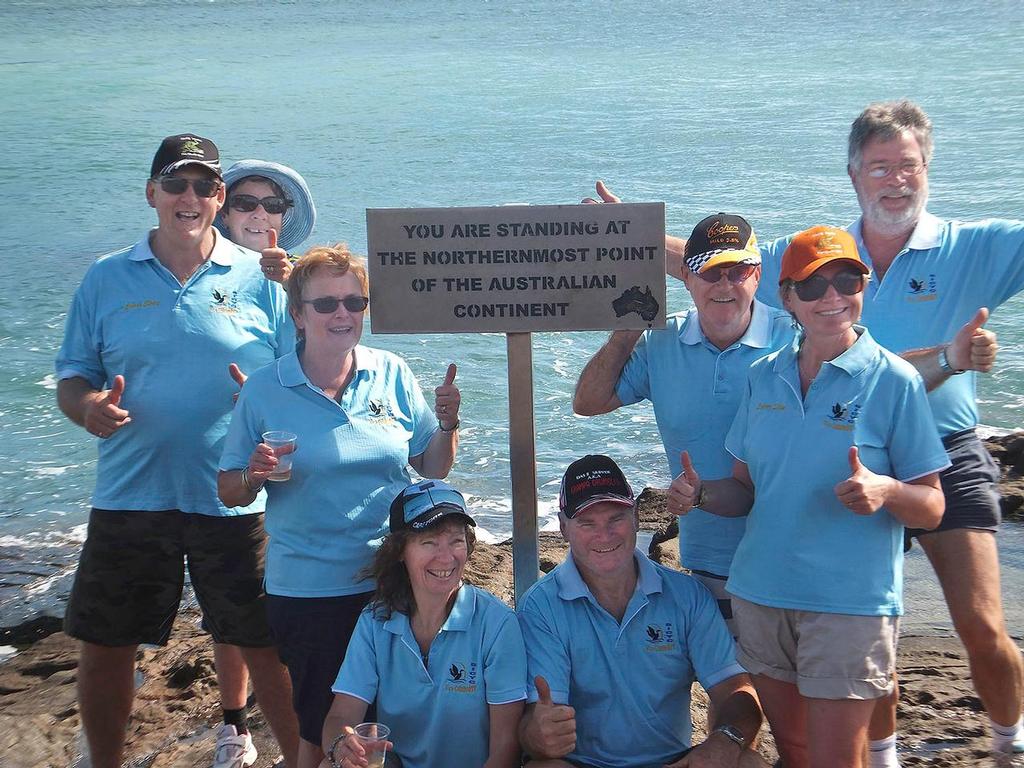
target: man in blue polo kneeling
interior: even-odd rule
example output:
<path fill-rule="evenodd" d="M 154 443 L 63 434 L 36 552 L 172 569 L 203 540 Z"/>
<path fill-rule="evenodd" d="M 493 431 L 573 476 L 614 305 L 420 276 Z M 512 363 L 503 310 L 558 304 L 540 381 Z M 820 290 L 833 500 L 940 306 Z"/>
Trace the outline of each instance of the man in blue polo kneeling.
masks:
<path fill-rule="evenodd" d="M 570 548 L 566 559 L 525 594 L 518 609 L 532 682 L 526 713 L 520 725 L 520 742 L 532 758 L 531 768 L 695 767 L 728 768 L 766 765 L 752 748 L 763 718 L 750 678 L 736 662 L 733 641 L 712 595 L 694 578 L 655 564 L 636 548 L 638 521 L 634 493 L 618 465 L 607 456 L 589 455 L 570 464 L 561 481 L 559 527 Z M 690 686 L 697 679 L 708 693 L 714 714 L 708 739 L 691 748 Z"/>

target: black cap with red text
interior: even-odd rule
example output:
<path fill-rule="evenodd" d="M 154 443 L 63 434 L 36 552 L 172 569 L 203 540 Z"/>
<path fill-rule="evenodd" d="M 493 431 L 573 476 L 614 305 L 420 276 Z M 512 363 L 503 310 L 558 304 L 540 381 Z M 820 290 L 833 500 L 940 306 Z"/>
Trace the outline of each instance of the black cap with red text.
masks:
<path fill-rule="evenodd" d="M 187 165 L 200 165 L 214 172 L 219 180 L 222 176 L 218 147 L 211 140 L 191 134 L 180 134 L 165 138 L 156 153 L 151 166 L 150 178 L 155 179 L 161 176 L 166 176 Z"/>
<path fill-rule="evenodd" d="M 622 471 L 611 458 L 601 455 L 588 455 L 573 462 L 567 469 L 562 478 L 559 499 L 560 512 L 571 519 L 591 505 L 604 501 L 608 501 L 631 507 L 635 504 L 634 494 Z"/>

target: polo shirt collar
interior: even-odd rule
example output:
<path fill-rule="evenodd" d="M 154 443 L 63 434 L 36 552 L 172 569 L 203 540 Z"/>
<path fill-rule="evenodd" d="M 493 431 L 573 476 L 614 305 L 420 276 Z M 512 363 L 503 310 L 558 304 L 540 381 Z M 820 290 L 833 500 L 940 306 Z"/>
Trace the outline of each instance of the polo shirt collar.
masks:
<path fill-rule="evenodd" d="M 277 361 L 278 378 L 281 385 L 285 387 L 293 387 L 305 384 L 311 388 L 318 391 L 316 387 L 309 381 L 301 366 L 299 359 L 299 353 L 304 347 L 304 342 L 299 342 L 294 351 L 284 356 Z M 379 361 L 372 350 L 361 345 L 357 345 L 355 349 L 355 356 L 356 372 L 353 379 L 357 378 L 362 371 L 370 371 L 376 369 Z"/>
<path fill-rule="evenodd" d="M 212 229 L 215 238 L 214 247 L 208 260 L 222 266 L 231 266 L 234 262 L 234 254 L 237 246 L 221 234 L 217 229 Z M 150 245 L 150 237 L 159 228 L 153 227 L 146 236 L 133 247 L 128 257 L 130 260 L 137 261 L 156 260 L 156 256 Z"/>
<path fill-rule="evenodd" d="M 878 357 L 878 346 L 864 326 L 854 325 L 858 337 L 852 346 L 834 359 L 825 363 L 845 371 L 849 376 L 854 377 L 875 364 Z M 799 334 L 788 346 L 781 349 L 773 365 L 773 370 L 780 374 L 788 369 L 796 368 L 797 363 L 797 355 L 803 335 Z"/>
<path fill-rule="evenodd" d="M 560 598 L 567 601 L 583 598 L 588 598 L 596 603 L 596 600 L 581 576 L 576 566 L 570 550 L 569 554 L 555 572 L 554 577 L 558 586 L 558 593 Z M 662 592 L 662 579 L 656 568 L 649 558 L 638 549 L 634 549 L 634 558 L 638 568 L 638 577 L 637 588 L 646 595 Z"/>
<path fill-rule="evenodd" d="M 476 593 L 474 589 L 463 582 L 460 588 L 448 617 L 442 626 L 440 631 L 468 631 L 471 626 L 476 606 Z M 393 611 L 390 618 L 384 622 L 383 629 L 395 635 L 402 636 L 411 631 L 411 627 L 408 615 L 398 611 Z"/>
<path fill-rule="evenodd" d="M 943 238 L 944 224 L 943 220 L 931 214 L 927 210 L 923 210 L 913 231 L 904 246 L 904 250 L 929 250 L 940 246 Z M 848 227 L 848 231 L 854 237 L 860 251 L 866 253 L 862 234 L 863 216 L 861 216 Z"/>
<path fill-rule="evenodd" d="M 768 348 L 771 344 L 771 325 L 769 308 L 764 304 L 754 299 L 751 320 L 744 334 L 736 343 L 753 348 Z M 680 335 L 681 340 L 684 344 L 693 345 L 708 342 L 699 322 L 699 314 L 696 310 L 688 314 Z"/>

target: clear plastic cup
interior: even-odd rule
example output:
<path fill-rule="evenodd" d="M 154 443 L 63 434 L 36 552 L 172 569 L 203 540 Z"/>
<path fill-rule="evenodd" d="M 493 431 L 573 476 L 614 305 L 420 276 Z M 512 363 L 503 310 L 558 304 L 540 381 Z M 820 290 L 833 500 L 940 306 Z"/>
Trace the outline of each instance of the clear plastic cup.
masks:
<path fill-rule="evenodd" d="M 263 442 L 272 448 L 279 461 L 277 466 L 267 479 L 273 482 L 283 482 L 290 479 L 292 467 L 292 453 L 296 447 L 297 435 L 286 431 L 276 430 L 263 433 L 262 438 Z M 280 449 L 289 447 L 292 449 L 282 453 Z"/>

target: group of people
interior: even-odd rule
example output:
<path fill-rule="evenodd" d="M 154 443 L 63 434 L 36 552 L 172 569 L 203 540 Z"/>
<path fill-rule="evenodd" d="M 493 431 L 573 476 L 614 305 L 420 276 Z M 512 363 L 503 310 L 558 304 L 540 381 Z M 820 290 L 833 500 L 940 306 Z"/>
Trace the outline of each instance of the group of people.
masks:
<path fill-rule="evenodd" d="M 1024 288 L 1024 223 L 1006 221 L 944 222 L 925 212 L 932 124 L 910 101 L 869 106 L 852 125 L 848 169 L 864 215 L 847 230 L 818 226 L 759 247 L 749 222 L 734 214 L 708 216 L 685 239 L 667 238 L 668 273 L 683 280 L 695 304 L 659 331 L 615 331 L 580 374 L 572 408 L 588 417 L 651 400 L 670 466 L 669 510 L 679 516 L 681 573 L 655 564 L 636 548 L 637 500 L 621 468 L 607 456 L 587 455 L 568 466 L 560 483 L 559 524 L 570 554 L 510 608 L 462 579 L 475 543 L 475 523 L 462 493 L 444 482 L 456 459 L 461 396 L 450 364 L 429 404 L 408 366 L 393 354 L 360 344 L 370 287 L 364 262 L 341 244 L 288 255 L 311 231 L 316 211 L 302 176 L 279 164 L 245 160 L 222 172 L 214 142 L 188 133 L 165 138 L 154 158 L 145 192 L 159 224 L 132 247 L 97 260 L 75 294 L 57 362 L 59 407 L 101 441 L 93 508 L 64 626 L 81 643 L 78 701 L 94 767 L 119 766 L 131 707 L 136 646 L 167 643 L 187 570 L 213 642 L 224 715 L 213 759 L 216 768 L 249 766 L 257 759 L 244 715 L 248 678 L 289 767 L 368 766 L 355 725 L 376 719 L 391 726 L 389 761 L 408 766 L 575 766 L 755 766 L 763 709 L 785 768 L 861 766 L 895 766 L 896 651 L 904 542 L 917 538 L 937 571 L 992 726 L 994 751 L 1023 752 L 1021 660 L 1002 618 L 995 535 L 999 515 L 993 464 L 977 438 L 973 372 L 991 369 L 997 349 L 986 313 Z M 711 698 L 710 733 L 700 745 L 691 744 L 690 685 L 697 680 Z M 266 437 L 281 430 L 296 436 L 285 448 Z M 619 201 L 600 181 L 596 203 Z"/>

